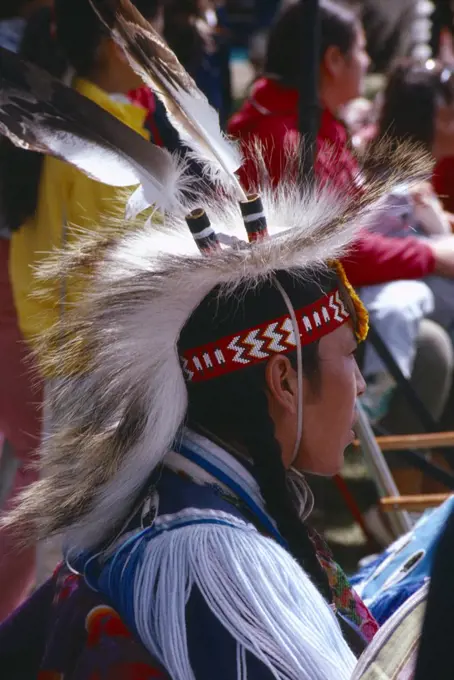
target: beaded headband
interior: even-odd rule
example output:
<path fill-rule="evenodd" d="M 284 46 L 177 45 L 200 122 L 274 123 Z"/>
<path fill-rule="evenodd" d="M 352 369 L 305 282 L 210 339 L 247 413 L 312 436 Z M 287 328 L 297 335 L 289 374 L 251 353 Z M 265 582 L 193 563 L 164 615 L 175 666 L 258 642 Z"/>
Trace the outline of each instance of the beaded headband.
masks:
<path fill-rule="evenodd" d="M 285 354 L 294 350 L 297 345 L 291 317 L 287 314 L 278 318 L 219 339 L 220 340 L 184 351 L 182 355 L 183 369 L 188 382 L 201 382 L 227 374 L 265 361 L 275 354 Z M 334 289 L 313 303 L 295 311 L 302 346 L 307 345 L 334 331 L 350 319 L 350 315 L 342 301 L 338 289 Z"/>
<path fill-rule="evenodd" d="M 222 376 L 267 360 L 274 354 L 285 354 L 296 349 L 297 344 L 291 316 L 287 314 L 220 338 L 216 341 L 185 350 L 181 355 L 181 361 L 186 380 L 190 382 L 201 382 Z M 308 305 L 294 311 L 298 326 L 301 346 L 307 345 L 334 331 L 351 319 L 350 315 L 341 298 L 339 289 L 335 288 Z M 268 237 L 267 222 L 260 194 L 252 194 L 239 204 L 250 244 Z M 194 211 L 186 217 L 186 221 L 201 253 L 209 257 L 211 253 L 221 249 L 219 237 L 211 226 L 210 221 L 204 210 L 200 209 Z M 359 343 L 366 338 L 368 330 L 368 312 L 347 279 L 345 272 L 339 261 L 332 261 L 328 264 L 336 273 L 352 300 L 357 317 L 356 334 Z"/>

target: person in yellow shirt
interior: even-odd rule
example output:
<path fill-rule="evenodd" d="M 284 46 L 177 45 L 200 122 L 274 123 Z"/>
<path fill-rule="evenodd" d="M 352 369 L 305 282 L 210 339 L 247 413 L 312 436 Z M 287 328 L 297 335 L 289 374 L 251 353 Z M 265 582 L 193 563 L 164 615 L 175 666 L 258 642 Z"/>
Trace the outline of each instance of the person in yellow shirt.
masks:
<path fill-rule="evenodd" d="M 3 142 L 0 148 L 1 168 L 1 209 L 2 225 L 10 235 L 9 270 L 19 325 L 27 346 L 32 346 L 34 337 L 52 325 L 75 296 L 76 281 L 53 285 L 47 298 L 36 297 L 38 284 L 34 272 L 52 251 L 77 238 L 79 229 L 90 230 L 101 229 L 107 215 L 121 215 L 124 210 L 124 190 L 96 182 L 63 161 L 22 150 Z M 116 45 L 94 12 L 88 0 L 55 0 L 54 9 L 44 8 L 38 11 L 29 22 L 20 52 L 25 58 L 71 84 L 77 91 L 147 138 L 144 126 L 147 110 L 128 101 L 127 93 L 143 84 L 140 78 L 134 73 L 121 49 Z M 16 538 L 8 530 L 0 529 L 0 622 L 16 607 L 27 594 L 35 578 L 35 551 L 19 551 Z M 34 446 L 29 446 L 26 452 L 14 451 L 19 459 L 19 467 L 4 508 L 10 508 L 16 497 L 37 475 L 27 467 L 34 456 Z M 0 410 L 4 401 L 14 399 L 18 371 L 26 376 L 28 366 L 7 365 L 13 357 L 4 352 L 0 368 L 4 385 L 0 399 Z M 39 439 L 39 396 L 32 400 L 37 423 L 33 436 L 35 447 Z M 149 0 L 136 0 L 136 4 L 145 15 Z M 44 565 L 44 572 L 51 566 L 38 564 L 38 572 Z M 48 428 L 44 421 L 43 432 Z"/>
<path fill-rule="evenodd" d="M 78 229 L 98 229 L 107 215 L 122 215 L 124 193 L 117 188 L 105 185 L 90 179 L 73 167 L 55 158 L 33 158 L 31 164 L 27 155 L 12 149 L 10 153 L 20 157 L 10 181 L 13 185 L 7 195 L 5 208 L 13 234 L 11 239 L 10 272 L 20 327 L 27 341 L 32 342 L 34 337 L 56 321 L 64 305 L 72 302 L 73 292 L 58 285 L 44 300 L 30 294 L 36 287 L 34 271 L 47 255 L 77 237 Z M 56 0 L 54 14 L 43 9 L 41 21 L 47 20 L 47 28 L 57 57 L 53 62 L 59 71 L 58 75 L 71 80 L 74 88 L 136 131 L 145 135 L 145 110 L 129 101 L 126 93 L 142 84 L 140 78 L 135 74 L 122 51 L 109 36 L 87 0 Z M 41 47 L 41 60 L 52 61 Z M 18 174 L 21 180 L 13 187 Z"/>

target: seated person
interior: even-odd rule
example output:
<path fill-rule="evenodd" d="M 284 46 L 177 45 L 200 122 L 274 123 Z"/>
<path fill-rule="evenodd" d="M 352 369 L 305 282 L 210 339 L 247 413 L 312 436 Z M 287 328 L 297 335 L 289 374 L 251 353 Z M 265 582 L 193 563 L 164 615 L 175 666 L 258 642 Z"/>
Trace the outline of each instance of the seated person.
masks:
<path fill-rule="evenodd" d="M 379 119 L 377 135 L 379 140 L 385 136 L 397 145 L 404 139 L 420 145 L 438 161 L 454 155 L 454 80 L 452 68 L 430 61 L 423 65 L 410 60 L 404 60 L 396 66 L 390 76 L 384 93 L 381 113 Z M 426 187 L 411 196 L 413 201 L 414 221 L 420 229 L 420 235 L 428 237 L 423 242 L 444 242 L 439 237 L 450 232 L 449 218 L 440 210 L 435 194 Z M 434 294 L 435 304 L 434 319 L 447 329 L 454 340 L 454 313 L 453 296 L 454 288 L 451 281 L 432 276 L 427 280 Z"/>
<path fill-rule="evenodd" d="M 454 274 L 454 236 L 440 240 L 422 240 L 412 235 L 399 239 L 372 230 L 364 230 L 343 263 L 350 281 L 357 287 L 381 286 L 366 296 L 374 327 L 387 342 L 390 350 L 405 376 L 413 379 L 413 386 L 435 419 L 439 419 L 445 409 L 452 380 L 453 360 L 446 332 L 432 321 L 425 320 L 433 304 L 433 297 L 423 279 L 435 272 L 451 279 Z M 230 121 L 229 132 L 240 140 L 246 156 L 241 175 L 244 183 L 252 189 L 259 177 L 259 168 L 247 157 L 250 144 L 258 140 L 263 146 L 267 165 L 276 186 L 288 171 L 289 160 L 298 144 L 300 65 L 302 61 L 300 30 L 306 9 L 305 2 L 296 2 L 289 5 L 278 17 L 270 32 L 264 76 L 256 81 L 249 97 L 240 110 Z M 319 96 L 322 107 L 317 143 L 315 171 L 319 184 L 347 191 L 353 186 L 361 193 L 362 171 L 351 145 L 346 127 L 338 118 L 344 106 L 362 94 L 364 78 L 369 63 L 361 21 L 353 11 L 329 0 L 320 0 L 321 39 Z M 382 364 L 375 361 L 369 351 L 365 359 L 365 373 L 368 383 L 369 413 L 374 420 L 380 420 L 389 408 L 394 386 Z M 420 423 L 405 405 L 393 403 L 393 412 L 406 411 L 404 426 L 407 432 L 419 432 Z M 427 337 L 434 350 L 423 355 L 441 360 L 435 372 L 431 362 L 421 371 L 420 348 L 425 347 Z M 439 381 L 426 391 L 428 372 Z M 382 212 L 379 220 L 385 225 L 395 217 Z M 398 431 L 399 423 L 394 418 L 387 424 L 392 431 Z M 382 284 L 393 287 L 383 292 Z M 442 399 L 433 400 L 434 393 Z"/>

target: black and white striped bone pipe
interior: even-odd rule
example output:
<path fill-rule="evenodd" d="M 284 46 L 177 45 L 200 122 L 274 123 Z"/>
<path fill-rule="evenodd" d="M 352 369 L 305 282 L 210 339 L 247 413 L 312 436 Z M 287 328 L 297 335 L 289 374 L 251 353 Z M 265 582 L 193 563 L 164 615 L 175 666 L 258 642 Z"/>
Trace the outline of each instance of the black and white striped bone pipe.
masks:
<path fill-rule="evenodd" d="M 202 254 L 208 254 L 214 250 L 219 250 L 221 246 L 216 233 L 212 227 L 209 219 L 206 213 L 203 209 L 196 209 L 186 216 L 186 222 L 197 245 Z"/>
<path fill-rule="evenodd" d="M 268 236 L 267 226 L 267 222 L 261 197 L 259 194 L 248 195 L 248 200 L 240 202 L 241 213 L 242 213 L 244 223 L 250 243 Z"/>

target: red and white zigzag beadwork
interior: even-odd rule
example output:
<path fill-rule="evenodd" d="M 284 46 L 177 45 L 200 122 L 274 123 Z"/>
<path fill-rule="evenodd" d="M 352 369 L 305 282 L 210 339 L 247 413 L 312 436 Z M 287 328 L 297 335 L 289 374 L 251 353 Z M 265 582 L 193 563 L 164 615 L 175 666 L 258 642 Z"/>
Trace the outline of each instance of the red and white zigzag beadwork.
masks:
<path fill-rule="evenodd" d="M 268 359 L 274 354 L 284 354 L 295 349 L 296 342 L 292 320 L 288 314 L 279 318 L 220 339 L 215 342 L 185 351 L 182 356 L 183 368 L 187 381 L 198 382 L 221 376 Z M 302 345 L 311 343 L 330 333 L 345 323 L 350 317 L 339 295 L 339 291 L 335 289 L 312 304 L 295 311 Z"/>

